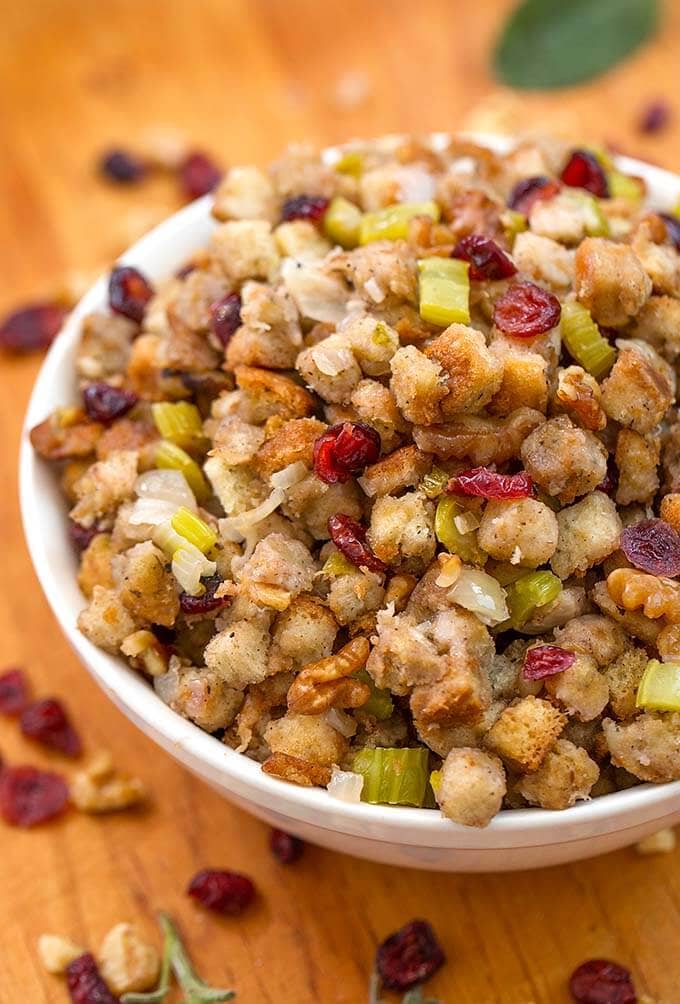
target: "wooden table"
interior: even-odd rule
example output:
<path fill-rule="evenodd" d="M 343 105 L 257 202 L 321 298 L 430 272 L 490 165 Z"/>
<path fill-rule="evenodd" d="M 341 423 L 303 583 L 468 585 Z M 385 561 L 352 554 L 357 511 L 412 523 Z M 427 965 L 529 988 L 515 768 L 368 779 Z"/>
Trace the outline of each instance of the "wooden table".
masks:
<path fill-rule="evenodd" d="M 118 763 L 144 775 L 155 797 L 148 812 L 98 819 L 74 814 L 34 832 L 0 829 L 0 1000 L 5 1004 L 62 1003 L 67 995 L 57 979 L 44 974 L 36 958 L 35 939 L 43 931 L 63 932 L 93 948 L 119 919 L 133 920 L 155 938 L 154 911 L 166 907 L 181 921 L 198 968 L 216 983 L 234 984 L 243 1002 L 351 1004 L 365 1000 L 375 943 L 407 920 L 424 915 L 439 932 L 450 960 L 431 987 L 448 1004 L 553 1004 L 566 1001 L 565 980 L 573 966 L 588 956 L 609 956 L 633 967 L 641 990 L 663 1004 L 680 1001 L 680 854 L 642 859 L 630 850 L 566 868 L 503 876 L 461 876 L 418 873 L 377 866 L 310 847 L 299 864 L 284 869 L 269 856 L 266 827 L 233 808 L 179 767 L 119 714 L 75 661 L 48 610 L 25 551 L 16 496 L 16 452 L 22 414 L 40 358 L 0 359 L 2 575 L 4 584 L 0 621 L 0 665 L 25 665 L 38 693 L 66 695 L 90 750 L 109 747 Z M 487 71 L 489 46 L 508 3 L 503 0 L 342 0 L 107 0 L 2 0 L 0 46 L 0 311 L 59 288 L 68 273 L 105 266 L 134 236 L 177 205 L 171 181 L 158 181 L 130 191 L 108 187 L 95 176 L 92 163 L 104 146 L 139 143 L 148 126 L 175 125 L 226 163 L 265 162 L 291 140 L 306 138 L 318 144 L 387 131 L 495 124 L 500 110 L 505 123 L 585 131 L 672 167 L 680 154 L 680 116 L 662 136 L 643 138 L 635 132 L 636 116 L 647 101 L 658 96 L 673 98 L 680 86 L 680 5 L 669 10 L 663 35 L 624 67 L 588 87 L 560 94 L 480 103 L 496 89 Z M 257 905 L 241 920 L 222 922 L 194 908 L 183 893 L 190 875 L 204 866 L 231 867 L 252 874 L 262 894 Z M 51 759 L 27 744 L 11 721 L 1 720 L 0 748 L 7 759 L 47 764 Z"/>

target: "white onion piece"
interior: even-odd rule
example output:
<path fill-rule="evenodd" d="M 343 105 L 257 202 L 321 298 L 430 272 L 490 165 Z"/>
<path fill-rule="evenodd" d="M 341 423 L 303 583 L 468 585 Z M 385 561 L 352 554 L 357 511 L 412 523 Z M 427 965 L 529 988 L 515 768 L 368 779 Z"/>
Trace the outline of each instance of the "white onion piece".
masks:
<path fill-rule="evenodd" d="M 172 560 L 172 572 L 180 586 L 188 595 L 195 596 L 201 595 L 204 588 L 200 581 L 202 576 L 214 575 L 217 569 L 216 563 L 208 560 L 199 549 L 186 541 L 175 553 Z"/>
<path fill-rule="evenodd" d="M 288 258 L 283 261 L 281 275 L 287 290 L 292 297 L 301 315 L 312 320 L 338 324 L 345 315 L 349 295 L 349 291 L 340 277 L 328 274 L 315 264 Z"/>
<path fill-rule="evenodd" d="M 363 775 L 348 771 L 344 771 L 334 766 L 332 770 L 332 776 L 327 786 L 327 790 L 330 796 L 341 801 L 349 803 L 356 803 L 360 802 L 364 781 Z"/>
<path fill-rule="evenodd" d="M 464 568 L 455 583 L 448 592 L 448 597 L 460 606 L 476 614 L 480 621 L 486 625 L 491 626 L 500 623 L 509 617 L 505 591 L 495 578 L 482 571 L 470 568 Z"/>
<path fill-rule="evenodd" d="M 330 708 L 325 714 L 325 719 L 329 725 L 345 737 L 348 738 L 354 735 L 358 729 L 355 720 L 349 715 L 336 708 Z"/>
<path fill-rule="evenodd" d="M 404 166 L 398 169 L 396 178 L 400 193 L 400 202 L 425 202 L 431 200 L 435 197 L 436 184 L 433 175 L 423 167 L 414 166 Z"/>
<path fill-rule="evenodd" d="M 141 497 L 136 500 L 130 511 L 128 519 L 132 525 L 144 525 L 155 526 L 168 521 L 173 517 L 179 507 L 173 502 L 151 497 Z"/>
<path fill-rule="evenodd" d="M 285 491 L 280 488 L 274 488 L 270 495 L 255 508 L 231 517 L 220 519 L 218 525 L 220 533 L 224 538 L 233 542 L 242 542 L 248 535 L 248 531 L 255 525 L 270 516 L 285 499 Z"/>
<path fill-rule="evenodd" d="M 308 474 L 308 467 L 301 461 L 297 461 L 272 474 L 270 478 L 270 482 L 273 488 L 284 490 L 300 482 Z"/>
<path fill-rule="evenodd" d="M 312 358 L 320 372 L 327 376 L 334 377 L 351 368 L 355 362 L 354 357 L 349 348 L 335 344 L 327 345 L 325 340 L 312 348 Z"/>
<path fill-rule="evenodd" d="M 141 498 L 151 498 L 175 503 L 175 510 L 184 506 L 192 511 L 196 511 L 196 502 L 193 492 L 189 486 L 184 475 L 179 470 L 163 469 L 147 471 L 137 477 L 134 488 L 136 495 Z"/>
<path fill-rule="evenodd" d="M 453 521 L 456 527 L 461 534 L 464 534 L 472 531 L 476 529 L 480 526 L 481 521 L 477 513 L 471 511 L 467 511 L 455 517 Z"/>
<path fill-rule="evenodd" d="M 386 297 L 386 293 L 374 277 L 370 277 L 364 284 L 364 289 L 375 303 L 382 303 Z"/>

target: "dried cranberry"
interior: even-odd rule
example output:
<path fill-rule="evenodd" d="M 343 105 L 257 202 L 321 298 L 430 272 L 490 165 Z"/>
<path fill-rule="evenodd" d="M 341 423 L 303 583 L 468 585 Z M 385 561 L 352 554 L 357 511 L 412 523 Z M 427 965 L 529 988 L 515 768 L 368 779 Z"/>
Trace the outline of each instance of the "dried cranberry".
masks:
<path fill-rule="evenodd" d="M 63 304 L 53 303 L 36 303 L 19 309 L 7 316 L 0 326 L 0 348 L 16 353 L 25 353 L 42 350 L 48 347 L 59 332 L 69 311 Z"/>
<path fill-rule="evenodd" d="M 192 596 L 184 592 L 180 592 L 180 605 L 182 612 L 189 615 L 196 614 L 205 614 L 221 608 L 231 603 L 234 597 L 227 595 L 216 598 L 215 593 L 223 580 L 217 575 L 201 579 L 206 591 L 200 596 Z"/>
<path fill-rule="evenodd" d="M 671 116 L 671 109 L 667 102 L 663 100 L 657 100 L 649 103 L 643 111 L 639 121 L 639 130 L 644 133 L 653 134 L 661 131 L 668 126 Z"/>
<path fill-rule="evenodd" d="M 310 221 L 315 223 L 320 221 L 326 213 L 329 203 L 329 199 L 322 196 L 301 195 L 289 199 L 284 202 L 282 209 L 282 221 L 288 221 L 301 219 Z"/>
<path fill-rule="evenodd" d="M 471 234 L 460 240 L 452 253 L 453 258 L 461 259 L 470 263 L 469 276 L 473 281 L 496 280 L 508 278 L 517 272 L 515 265 L 499 246 L 492 240 L 481 235 Z"/>
<path fill-rule="evenodd" d="M 95 959 L 90 953 L 86 953 L 73 960 L 68 966 L 66 972 L 68 990 L 73 1004 L 119 1004 L 119 1000 L 110 991 L 100 974 Z"/>
<path fill-rule="evenodd" d="M 670 214 L 661 213 L 657 214 L 663 219 L 666 227 L 667 236 L 671 243 L 675 246 L 676 250 L 680 251 L 680 217 Z"/>
<path fill-rule="evenodd" d="M 119 418 L 128 412 L 138 401 L 137 395 L 130 391 L 116 387 L 104 382 L 87 384 L 82 393 L 85 410 L 90 418 L 99 422 L 107 423 Z"/>
<path fill-rule="evenodd" d="M 222 299 L 212 304 L 210 310 L 212 331 L 225 348 L 241 324 L 241 298 L 238 293 L 231 293 Z"/>
<path fill-rule="evenodd" d="M 340 513 L 330 517 L 328 521 L 328 528 L 331 539 L 340 552 L 352 563 L 358 567 L 364 567 L 371 571 L 378 572 L 383 572 L 386 566 L 372 551 L 366 540 L 366 529 L 359 523 L 346 514 Z"/>
<path fill-rule="evenodd" d="M 604 479 L 595 489 L 611 496 L 614 494 L 618 486 L 619 478 L 619 474 L 617 466 L 613 457 L 609 455 L 607 461 L 607 472 Z"/>
<path fill-rule="evenodd" d="M 65 808 L 68 801 L 68 788 L 64 780 L 56 773 L 40 770 L 31 766 L 16 766 L 4 769 L 0 775 L 0 813 L 7 823 L 17 826 L 28 827 L 39 824 L 60 814 Z"/>
<path fill-rule="evenodd" d="M 188 199 L 192 200 L 207 194 L 215 188 L 222 178 L 222 172 L 208 155 L 198 151 L 188 153 L 178 168 L 179 179 L 183 192 Z"/>
<path fill-rule="evenodd" d="M 253 882 L 246 876 L 235 872 L 207 869 L 198 872 L 191 881 L 187 891 L 189 895 L 198 901 L 205 907 L 215 912 L 227 915 L 237 915 L 243 912 L 255 897 L 255 888 Z"/>
<path fill-rule="evenodd" d="M 561 180 L 566 186 L 584 189 L 601 198 L 607 198 L 609 194 L 608 184 L 605 172 L 596 157 L 587 150 L 577 149 L 572 152 L 561 174 Z"/>
<path fill-rule="evenodd" d="M 531 477 L 527 472 L 523 471 L 516 474 L 499 474 L 484 467 L 479 467 L 464 471 L 451 478 L 445 488 L 448 493 L 474 496 L 490 499 L 512 500 L 533 496 L 533 482 Z"/>
<path fill-rule="evenodd" d="M 132 184 L 141 180 L 146 173 L 146 165 L 139 159 L 127 151 L 120 149 L 114 149 L 104 153 L 99 162 L 99 171 L 108 180 L 121 184 Z"/>
<path fill-rule="evenodd" d="M 627 559 L 637 568 L 654 575 L 673 577 L 680 574 L 680 536 L 671 525 L 660 519 L 648 519 L 626 527 L 621 532 L 620 547 Z"/>
<path fill-rule="evenodd" d="M 560 183 L 555 179 L 542 176 L 536 176 L 521 181 L 515 185 L 508 199 L 508 207 L 528 217 L 534 204 L 538 201 L 553 199 L 561 189 Z"/>
<path fill-rule="evenodd" d="M 379 433 L 371 426 L 361 423 L 343 422 L 330 427 L 315 441 L 313 450 L 314 470 L 318 477 L 328 484 L 343 483 L 362 472 L 366 466 L 375 462 L 380 455 L 381 441 Z"/>
<path fill-rule="evenodd" d="M 446 961 L 444 953 L 437 941 L 431 925 L 426 921 L 414 920 L 404 926 L 385 940 L 379 947 L 376 954 L 376 968 L 385 988 L 402 991 L 407 990 L 432 976 Z"/>
<path fill-rule="evenodd" d="M 595 959 L 584 962 L 572 973 L 569 983 L 569 989 L 576 1004 L 636 1004 L 637 998 L 630 972 L 619 964 L 601 959 Z"/>
<path fill-rule="evenodd" d="M 147 304 L 154 294 L 153 287 L 139 270 L 131 266 L 116 266 L 111 273 L 109 283 L 109 303 L 112 310 L 137 322 L 142 322 Z"/>
<path fill-rule="evenodd" d="M 68 528 L 68 532 L 71 542 L 78 551 L 82 551 L 86 549 L 94 538 L 101 532 L 96 525 L 90 527 L 86 527 L 79 523 L 73 520 L 69 520 Z"/>
<path fill-rule="evenodd" d="M 277 829 L 272 829 L 270 836 L 270 849 L 273 854 L 281 864 L 290 864 L 296 861 L 302 856 L 304 849 L 304 842 L 299 838 Z"/>
<path fill-rule="evenodd" d="M 523 678 L 527 680 L 539 680 L 564 671 L 574 664 L 576 656 L 571 652 L 554 645 L 542 645 L 529 649 L 526 653 L 522 671 Z"/>
<path fill-rule="evenodd" d="M 494 312 L 494 324 L 504 333 L 512 337 L 531 338 L 550 330 L 558 324 L 561 316 L 561 306 L 559 300 L 552 293 L 530 282 L 513 283 L 495 305 Z"/>
<path fill-rule="evenodd" d="M 56 699 L 42 699 L 31 704 L 22 711 L 20 720 L 21 730 L 24 735 L 37 741 L 68 756 L 77 757 L 82 752 L 82 743 L 71 722 L 66 711 L 60 701 Z"/>
<path fill-rule="evenodd" d="M 19 668 L 12 668 L 3 672 L 0 676 L 0 713 L 10 716 L 19 715 L 29 702 L 29 688 L 27 679 L 23 670 Z"/>

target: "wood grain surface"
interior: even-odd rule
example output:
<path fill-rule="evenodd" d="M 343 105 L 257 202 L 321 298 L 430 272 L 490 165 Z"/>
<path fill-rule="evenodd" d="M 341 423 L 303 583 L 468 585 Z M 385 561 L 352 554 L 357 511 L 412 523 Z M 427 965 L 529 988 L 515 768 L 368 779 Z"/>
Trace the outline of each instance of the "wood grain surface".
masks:
<path fill-rule="evenodd" d="M 376 942 L 412 917 L 427 917 L 439 933 L 450 960 L 430 987 L 447 1004 L 555 1004 L 568 1001 L 565 980 L 573 966 L 588 956 L 613 957 L 633 968 L 640 990 L 659 1004 L 680 1002 L 680 853 L 648 859 L 627 851 L 568 867 L 506 876 L 464 876 L 417 873 L 369 864 L 311 847 L 297 865 L 283 869 L 268 854 L 266 827 L 225 803 L 142 736 L 106 699 L 75 661 L 48 610 L 25 550 L 17 504 L 16 457 L 21 418 L 40 358 L 0 358 L 1 565 L 0 665 L 25 665 L 39 694 L 65 694 L 90 751 L 108 747 L 118 763 L 144 776 L 154 794 L 148 811 L 97 820 L 72 813 L 55 824 L 26 833 L 0 826 L 0 1001 L 4 1004 L 37 1004 L 67 1000 L 63 984 L 43 972 L 36 958 L 35 940 L 42 931 L 62 932 L 93 948 L 115 922 L 131 919 L 155 938 L 154 912 L 162 907 L 177 915 L 200 971 L 216 983 L 234 984 L 242 1002 L 353 1004 L 364 1000 Z M 104 267 L 138 234 L 179 204 L 171 180 L 158 180 L 133 190 L 115 189 L 98 180 L 92 166 L 99 151 L 112 144 L 140 145 L 150 127 L 175 127 L 225 162 L 266 162 L 291 140 L 308 139 L 318 144 L 382 132 L 507 123 L 586 133 L 672 167 L 680 161 L 680 5 L 669 3 L 662 35 L 627 64 L 591 85 L 557 95 L 510 96 L 499 92 L 488 72 L 488 49 L 509 2 L 500 0 L 142 0 L 4 0 L 0 4 L 0 312 Z M 223 922 L 196 909 L 183 893 L 190 875 L 204 866 L 233 867 L 252 874 L 261 892 L 257 905 L 241 919 Z M 677 102 L 670 129 L 655 137 L 639 136 L 635 123 L 644 103 L 659 96 Z M 45 764 L 56 761 L 22 741 L 13 722 L 0 720 L 0 749 L 7 760 Z"/>

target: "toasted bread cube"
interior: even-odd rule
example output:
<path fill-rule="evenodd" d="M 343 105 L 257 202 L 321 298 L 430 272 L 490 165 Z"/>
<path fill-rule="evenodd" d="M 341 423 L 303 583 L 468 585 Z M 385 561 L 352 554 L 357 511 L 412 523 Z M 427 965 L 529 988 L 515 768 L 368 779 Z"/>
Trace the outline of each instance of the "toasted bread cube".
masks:
<path fill-rule="evenodd" d="M 558 535 L 558 524 L 555 515 L 549 507 L 538 500 L 527 498 L 510 501 L 490 500 L 486 507 L 478 531 L 478 544 L 492 557 L 502 561 L 511 561 L 523 567 L 535 568 L 549 560 L 557 547 Z"/>
<path fill-rule="evenodd" d="M 651 435 L 645 437 L 630 429 L 623 428 L 619 432 L 617 439 L 615 457 L 619 478 L 615 501 L 620 505 L 628 505 L 633 502 L 648 503 L 652 501 L 659 487 L 659 480 L 657 469 L 659 463 L 661 443 L 658 437 Z"/>
<path fill-rule="evenodd" d="M 368 539 L 375 554 L 384 562 L 395 564 L 410 562 L 423 567 L 433 559 L 436 545 L 434 530 L 434 506 L 422 492 L 409 492 L 399 497 L 387 495 L 378 498 L 372 510 Z"/>
<path fill-rule="evenodd" d="M 78 616 L 78 629 L 93 643 L 106 651 L 116 653 L 126 637 L 136 629 L 137 624 L 121 601 L 118 591 L 95 584 L 89 604 Z"/>
<path fill-rule="evenodd" d="M 576 572 L 583 573 L 589 568 L 603 560 L 618 547 L 622 526 L 615 504 L 605 493 L 597 491 L 571 506 L 557 513 L 559 532 L 557 548 L 551 560 L 551 568 L 560 578 L 565 579 Z"/>
<path fill-rule="evenodd" d="M 596 662 L 589 656 L 579 653 L 574 664 L 563 671 L 545 679 L 544 684 L 546 693 L 573 718 L 583 722 L 592 721 L 602 713 L 609 700 L 609 689 L 606 677 L 599 672 Z"/>
<path fill-rule="evenodd" d="M 617 719 L 623 720 L 631 718 L 637 713 L 636 700 L 638 687 L 648 662 L 648 655 L 644 649 L 632 647 L 626 650 L 612 662 L 605 671 L 610 693 L 609 702 L 613 713 Z"/>
<path fill-rule="evenodd" d="M 307 384 L 325 401 L 333 403 L 345 403 L 350 399 L 352 392 L 362 378 L 362 371 L 344 337 L 338 334 L 329 336 L 315 345 L 302 351 L 297 358 L 295 366 Z"/>
<path fill-rule="evenodd" d="M 652 296 L 643 307 L 635 319 L 631 332 L 636 339 L 640 339 L 648 343 L 670 362 L 674 362 L 680 354 L 680 301 L 673 296 Z"/>
<path fill-rule="evenodd" d="M 520 773 L 528 773 L 538 770 L 566 724 L 568 718 L 548 701 L 529 695 L 506 708 L 486 735 L 485 743 L 488 748 L 499 756 L 513 770 Z"/>
<path fill-rule="evenodd" d="M 288 713 L 283 718 L 270 722 L 265 731 L 265 739 L 273 753 L 283 753 L 315 764 L 329 767 L 342 761 L 348 747 L 347 740 L 329 724 L 323 715 L 304 715 Z"/>
<path fill-rule="evenodd" d="M 440 422 L 442 418 L 440 404 L 448 392 L 446 384 L 446 373 L 437 361 L 429 358 L 414 346 L 407 346 L 398 350 L 390 361 L 392 375 L 390 387 L 399 408 L 405 419 L 418 425 L 430 425 Z"/>
<path fill-rule="evenodd" d="M 371 497 L 394 494 L 408 487 L 415 487 L 432 466 L 431 456 L 424 453 L 414 446 L 405 446 L 384 457 L 367 468 L 360 482 L 365 494 Z"/>
<path fill-rule="evenodd" d="M 441 404 L 444 420 L 462 412 L 476 412 L 485 406 L 500 388 L 503 372 L 503 363 L 488 350 L 483 333 L 461 324 L 452 324 L 425 348 L 424 353 L 428 359 L 436 361 L 442 368 L 448 392 Z"/>
<path fill-rule="evenodd" d="M 525 468 L 539 486 L 552 496 L 557 496 L 563 504 L 570 503 L 577 497 L 592 491 L 605 479 L 607 468 L 607 451 L 601 442 L 592 432 L 575 426 L 567 416 L 561 415 L 546 422 L 529 434 L 522 444 L 521 453 Z"/>
<path fill-rule="evenodd" d="M 664 496 L 661 502 L 660 513 L 661 518 L 672 526 L 676 531 L 680 533 L 680 493 L 670 493 Z"/>
<path fill-rule="evenodd" d="M 609 719 L 603 720 L 603 729 L 613 764 L 623 768 L 640 780 L 661 783 L 680 779 L 680 713 L 651 714 L 646 712 L 629 722 L 617 723 Z"/>
<path fill-rule="evenodd" d="M 80 588 L 87 599 L 91 598 L 95 586 L 98 585 L 107 589 L 113 588 L 114 584 L 111 562 L 115 552 L 112 547 L 110 534 L 101 533 L 96 535 L 81 556 L 77 580 Z"/>
<path fill-rule="evenodd" d="M 593 318 L 597 323 L 607 327 L 622 327 L 638 314 L 652 292 L 652 283 L 645 271 L 641 262 L 632 247 L 601 238 L 586 238 L 578 247 L 575 257 L 575 290 L 578 301 L 589 309 Z"/>
<path fill-rule="evenodd" d="M 627 643 L 627 638 L 621 627 L 611 619 L 599 614 L 585 614 L 572 619 L 563 627 L 555 632 L 555 644 L 570 651 L 583 653 L 593 658 L 599 667 L 604 667 L 624 653 Z"/>
<path fill-rule="evenodd" d="M 278 272 L 280 261 L 270 222 L 263 220 L 233 220 L 219 225 L 213 232 L 210 245 L 213 256 L 231 282 L 236 283 L 249 279 L 273 280 Z"/>
<path fill-rule="evenodd" d="M 622 348 L 611 372 L 602 385 L 602 406 L 609 417 L 641 434 L 649 433 L 663 418 L 673 400 L 675 388 L 675 380 L 671 367 L 648 345 L 632 340 Z"/>
<path fill-rule="evenodd" d="M 519 271 L 538 283 L 549 287 L 556 291 L 561 291 L 571 286 L 574 269 L 574 252 L 548 237 L 538 235 L 530 230 L 517 234 L 512 250 L 512 257 Z"/>
<path fill-rule="evenodd" d="M 236 166 L 229 169 L 215 191 L 212 212 L 219 221 L 238 220 L 263 220 L 271 222 L 275 220 L 278 206 L 272 182 L 264 171 L 254 166 Z"/>
<path fill-rule="evenodd" d="M 176 581 L 170 569 L 168 561 L 163 552 L 149 540 L 136 545 L 125 553 L 125 562 L 120 592 L 121 601 L 134 616 L 137 621 L 171 627 L 179 614 L 179 599 Z"/>
<path fill-rule="evenodd" d="M 468 826 L 485 827 L 500 809 L 506 790 L 506 778 L 502 762 L 496 757 L 476 748 L 463 747 L 451 750 L 443 764 L 441 780 L 436 797 L 443 815 L 457 823 Z"/>
<path fill-rule="evenodd" d="M 599 766 L 588 756 L 586 750 L 567 740 L 558 739 L 553 748 L 547 755 L 542 765 L 536 772 L 522 777 L 517 786 L 517 791 L 531 804 L 550 810 L 557 810 L 569 808 L 581 799 L 587 799 L 600 774 Z"/>
<path fill-rule="evenodd" d="M 518 408 L 526 406 L 544 413 L 547 409 L 549 392 L 548 381 L 548 362 L 543 356 L 512 339 L 499 335 L 492 341 L 489 352 L 502 364 L 502 379 L 500 387 L 489 404 L 489 411 L 494 414 L 506 416 Z"/>

